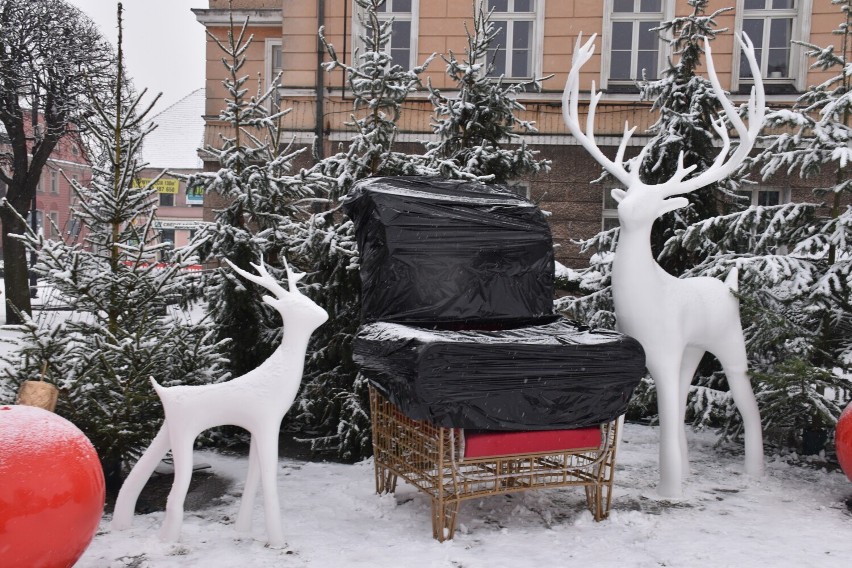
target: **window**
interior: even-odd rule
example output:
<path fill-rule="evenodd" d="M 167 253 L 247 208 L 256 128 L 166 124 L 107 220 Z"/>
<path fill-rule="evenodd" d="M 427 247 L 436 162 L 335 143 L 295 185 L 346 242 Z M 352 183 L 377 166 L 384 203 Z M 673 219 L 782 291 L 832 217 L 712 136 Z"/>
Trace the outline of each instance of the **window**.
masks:
<path fill-rule="evenodd" d="M 604 63 L 608 84 L 621 83 L 633 85 L 635 81 L 645 78 L 651 80 L 658 78 L 662 65 L 661 58 L 665 55 L 660 48 L 661 43 L 657 32 L 652 30 L 660 25 L 668 17 L 671 10 L 668 2 L 661 0 L 608 0 L 605 13 L 609 20 L 608 32 L 609 58 Z"/>
<path fill-rule="evenodd" d="M 615 228 L 619 226 L 619 222 L 617 210 L 618 204 L 612 196 L 611 192 L 614 187 L 614 184 L 611 188 L 609 186 L 602 188 L 603 194 L 602 226 L 602 230 L 606 231 Z"/>
<path fill-rule="evenodd" d="M 169 193 L 164 193 L 160 192 L 159 195 L 159 206 L 175 206 L 175 194 Z"/>
<path fill-rule="evenodd" d="M 541 53 L 539 32 L 543 28 L 544 0 L 489 0 L 488 9 L 493 11 L 491 20 L 497 33 L 487 56 L 494 66 L 491 75 L 496 77 L 503 76 L 508 78 L 527 79 L 532 78 L 538 74 L 537 54 Z"/>
<path fill-rule="evenodd" d="M 175 242 L 175 229 L 160 229 L 160 237 L 161 243 L 165 244 L 166 243 L 171 243 L 173 246 Z"/>
<path fill-rule="evenodd" d="M 791 83 L 798 89 L 804 88 L 804 77 L 797 76 L 806 67 L 802 60 L 803 50 L 792 44 L 793 40 L 807 40 L 810 32 L 810 13 L 812 6 L 812 0 L 738 0 L 736 29 L 747 34 L 755 46 L 755 56 L 760 68 L 762 77 L 767 83 L 767 92 L 789 92 Z M 747 60 L 740 50 L 735 50 L 735 64 L 739 69 L 738 77 L 734 81 L 744 81 L 746 90 L 751 88 L 752 72 Z M 782 89 L 786 83 L 787 90 Z"/>
<path fill-rule="evenodd" d="M 744 197 L 750 200 L 749 204 L 753 206 L 762 206 L 767 207 L 790 203 L 790 192 L 789 188 L 758 187 L 749 191 L 741 191 L 740 194 Z"/>
<path fill-rule="evenodd" d="M 59 194 L 58 181 L 58 171 L 51 171 L 51 182 L 50 180 L 51 187 L 50 192 L 57 195 Z"/>
<path fill-rule="evenodd" d="M 394 64 L 399 65 L 406 70 L 414 68 L 417 64 L 417 48 L 419 0 L 386 0 L 377 10 L 377 16 L 380 23 L 393 20 L 391 27 L 391 37 L 386 49 L 391 57 Z M 361 14 L 356 19 L 362 34 L 368 33 L 363 26 L 370 24 Z M 356 37 L 356 45 L 360 45 L 360 52 L 364 53 L 364 45 L 360 37 Z"/>
<path fill-rule="evenodd" d="M 267 38 L 265 44 L 266 87 L 270 88 L 274 80 L 283 69 L 282 54 L 282 43 L 281 39 L 275 39 Z"/>

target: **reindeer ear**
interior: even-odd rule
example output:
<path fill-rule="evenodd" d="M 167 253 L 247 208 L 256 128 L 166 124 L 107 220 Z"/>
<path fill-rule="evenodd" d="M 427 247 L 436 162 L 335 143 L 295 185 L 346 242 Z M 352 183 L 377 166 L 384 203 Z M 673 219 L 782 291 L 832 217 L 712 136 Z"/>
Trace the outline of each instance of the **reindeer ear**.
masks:
<path fill-rule="evenodd" d="M 685 207 L 689 204 L 689 200 L 684 197 L 673 197 L 663 201 L 663 206 L 660 215 Z"/>
<path fill-rule="evenodd" d="M 619 203 L 623 200 L 626 195 L 625 191 L 621 189 L 616 188 L 611 190 L 611 195 L 614 200 L 618 203 Z"/>

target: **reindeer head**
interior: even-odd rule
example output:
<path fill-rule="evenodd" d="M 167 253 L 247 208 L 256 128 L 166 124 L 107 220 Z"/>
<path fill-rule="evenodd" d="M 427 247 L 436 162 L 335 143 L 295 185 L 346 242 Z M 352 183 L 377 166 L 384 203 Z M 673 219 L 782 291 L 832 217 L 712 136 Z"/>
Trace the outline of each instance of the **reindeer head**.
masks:
<path fill-rule="evenodd" d="M 263 300 L 277 310 L 285 322 L 296 325 L 303 329 L 312 331 L 327 321 L 328 315 L 326 311 L 298 290 L 297 283 L 305 274 L 295 274 L 284 260 L 288 278 L 288 285 L 289 291 L 283 288 L 267 270 L 262 261 L 260 265 L 250 264 L 260 275 L 255 275 L 238 268 L 230 260 L 225 259 L 233 270 L 248 280 L 260 285 L 270 291 L 274 296 L 264 295 Z"/>
<path fill-rule="evenodd" d="M 724 119 L 720 117 L 713 120 L 712 126 L 722 140 L 722 147 L 713 164 L 705 171 L 694 177 L 686 179 L 696 166 L 683 167 L 683 153 L 679 155 L 677 171 L 669 180 L 659 184 L 646 184 L 641 181 L 639 175 L 640 167 L 650 148 L 647 144 L 634 159 L 624 162 L 623 158 L 628 142 L 636 127 L 631 128 L 625 123 L 625 131 L 614 160 L 608 159 L 597 146 L 594 139 L 594 119 L 596 107 L 602 95 L 592 84 L 585 134 L 580 128 L 578 108 L 580 68 L 593 56 L 595 35 L 583 44 L 581 34 L 578 38 L 573 55 L 572 63 L 562 100 L 563 118 L 568 129 L 586 150 L 612 175 L 624 185 L 626 189 L 613 189 L 611 193 L 617 203 L 620 225 L 627 230 L 645 228 L 649 229 L 654 220 L 663 214 L 688 205 L 687 197 L 676 197 L 728 177 L 741 165 L 753 146 L 762 125 L 765 112 L 765 96 L 758 63 L 755 58 L 753 44 L 744 33 L 739 39 L 750 65 L 755 83 L 748 102 L 748 128 L 744 123 L 722 88 L 716 74 L 709 42 L 705 37 L 704 46 L 707 57 L 708 77 L 728 119 L 738 134 L 741 143 L 729 157 L 730 140 Z"/>

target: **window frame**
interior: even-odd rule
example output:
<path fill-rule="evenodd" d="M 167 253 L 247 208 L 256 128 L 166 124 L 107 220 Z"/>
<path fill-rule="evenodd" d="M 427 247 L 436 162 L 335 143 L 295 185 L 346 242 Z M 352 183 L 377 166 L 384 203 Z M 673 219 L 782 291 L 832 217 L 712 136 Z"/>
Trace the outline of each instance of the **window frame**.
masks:
<path fill-rule="evenodd" d="M 791 41 L 808 41 L 810 37 L 813 4 L 813 0 L 793 0 L 795 6 L 791 9 L 744 10 L 745 0 L 736 0 L 734 30 L 738 37 L 743 32 L 743 20 L 748 19 L 762 19 L 766 21 L 773 17 L 781 17 L 788 16 L 792 18 L 791 35 Z M 788 77 L 774 78 L 768 77 L 768 69 L 764 68 L 764 61 L 768 66 L 768 35 L 764 33 L 761 58 L 760 62 L 764 84 L 768 86 L 775 86 L 792 85 L 796 91 L 803 91 L 806 87 L 807 66 L 805 49 L 795 43 L 791 43 L 789 61 L 789 73 Z M 744 59 L 742 48 L 734 48 L 733 55 L 731 77 L 731 91 L 736 92 L 754 83 L 751 78 L 740 78 L 740 67 Z"/>
<path fill-rule="evenodd" d="M 736 192 L 746 198 L 748 193 L 750 196 L 749 206 L 758 206 L 759 200 L 759 196 L 761 192 L 779 192 L 779 201 L 778 205 L 784 205 L 792 202 L 792 195 L 791 188 L 787 187 L 757 185 L 747 189 L 742 189 Z"/>
<path fill-rule="evenodd" d="M 492 24 L 501 21 L 513 22 L 518 21 L 531 21 L 532 28 L 530 42 L 530 75 L 515 75 L 508 72 L 502 76 L 504 80 L 513 81 L 525 81 L 534 79 L 543 75 L 543 55 L 546 0 L 532 0 L 532 12 L 493 12 L 491 18 Z M 500 46 L 506 53 L 507 70 L 511 70 L 510 64 L 509 46 Z M 488 11 L 492 8 L 491 2 L 486 0 L 485 7 Z M 507 0 L 510 6 L 514 6 L 514 0 Z M 507 27 L 507 38 L 511 36 L 508 25 Z M 498 79 L 502 75 L 493 75 L 493 79 Z"/>
<path fill-rule="evenodd" d="M 419 52 L 418 48 L 419 28 L 420 0 L 411 0 L 411 9 L 410 13 L 395 12 L 391 11 L 377 13 L 380 22 L 386 21 L 392 18 L 396 21 L 411 21 L 411 42 L 409 46 L 409 63 L 405 70 L 410 70 L 414 68 L 418 65 Z M 354 58 L 356 48 L 359 53 L 363 53 L 365 47 L 364 43 L 360 38 L 366 31 L 358 14 L 362 13 L 359 5 L 352 0 L 352 42 L 353 48 L 351 57 L 353 66 L 357 66 L 358 62 Z M 389 54 L 391 46 L 390 43 L 385 47 Z M 403 18 L 398 17 L 402 14 Z"/>
<path fill-rule="evenodd" d="M 641 76 L 634 80 L 611 79 L 612 57 L 612 27 L 614 22 L 628 21 L 634 23 L 634 32 L 638 26 L 638 22 L 645 21 L 661 22 L 673 19 L 675 13 L 673 0 L 661 0 L 661 12 L 631 13 L 614 13 L 614 0 L 603 0 L 603 17 L 600 78 L 599 82 L 601 90 L 613 87 L 634 87 L 636 81 L 641 80 Z M 669 50 L 662 40 L 658 40 L 657 60 L 658 74 L 665 68 Z M 637 59 L 638 51 L 638 34 L 635 34 L 631 48 L 631 68 L 638 63 Z M 651 76 L 650 80 L 657 79 Z"/>
<path fill-rule="evenodd" d="M 265 79 L 264 83 L 265 87 L 264 92 L 269 90 L 272 86 L 274 77 L 278 73 L 275 69 L 273 63 L 273 54 L 274 48 L 278 48 L 281 61 L 281 70 L 283 70 L 283 38 L 266 38 L 264 44 L 264 71 Z M 275 103 L 280 100 L 280 93 L 276 93 L 274 97 Z M 279 84 L 279 90 L 284 86 Z"/>
<path fill-rule="evenodd" d="M 620 222 L 618 216 L 618 204 L 611 195 L 612 190 L 616 188 L 617 184 L 605 183 L 602 188 L 602 203 L 601 226 L 602 231 L 610 230 L 620 226 Z M 613 227 L 607 227 L 607 221 L 610 221 L 614 219 L 616 223 Z M 608 207 L 609 203 L 610 202 L 616 206 L 613 207 Z"/>

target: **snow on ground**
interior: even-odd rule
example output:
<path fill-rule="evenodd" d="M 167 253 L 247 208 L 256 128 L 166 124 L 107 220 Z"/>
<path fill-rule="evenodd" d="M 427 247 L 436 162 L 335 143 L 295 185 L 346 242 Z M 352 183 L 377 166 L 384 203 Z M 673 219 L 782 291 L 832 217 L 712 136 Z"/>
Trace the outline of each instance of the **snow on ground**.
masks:
<path fill-rule="evenodd" d="M 164 513 L 137 515 L 133 529 L 121 532 L 111 531 L 107 514 L 90 548 L 78 563 L 77 568 L 252 567 L 296 567 L 517 568 L 551 566 L 638 567 L 852 567 L 852 516 L 843 501 L 852 496 L 852 485 L 840 471 L 831 472 L 767 458 L 767 475 L 761 479 L 746 478 L 737 449 L 715 447 L 713 433 L 689 433 L 692 471 L 682 501 L 659 501 L 652 492 L 656 482 L 658 429 L 628 423 L 619 452 L 613 508 L 610 518 L 597 524 L 585 508 L 584 492 L 577 488 L 529 492 L 462 502 L 459 515 L 460 527 L 453 541 L 439 543 L 431 538 L 429 499 L 400 480 L 396 495 L 375 495 L 371 460 L 353 465 L 280 460 L 279 481 L 287 547 L 281 550 L 266 548 L 261 499 L 257 499 L 254 533 L 249 537 L 238 536 L 233 526 L 247 464 L 245 458 L 200 451 L 197 460 L 211 463 L 216 474 L 234 479 L 232 488 L 221 500 L 200 511 L 186 513 L 181 543 L 162 543 L 156 536 Z"/>

